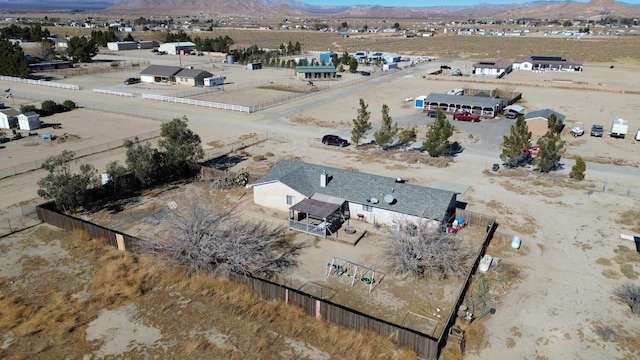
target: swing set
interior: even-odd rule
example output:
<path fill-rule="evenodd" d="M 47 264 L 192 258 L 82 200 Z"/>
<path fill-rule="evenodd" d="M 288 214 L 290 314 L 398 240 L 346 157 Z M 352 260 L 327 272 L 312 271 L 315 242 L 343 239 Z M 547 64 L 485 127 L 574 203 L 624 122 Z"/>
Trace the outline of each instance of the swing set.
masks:
<path fill-rule="evenodd" d="M 385 275 L 385 274 L 372 268 L 344 259 L 334 256 L 331 262 L 327 264 L 327 280 L 332 274 L 338 277 L 345 276 L 351 278 L 351 286 L 353 287 L 357 280 L 369 286 L 369 293 L 381 282 Z"/>

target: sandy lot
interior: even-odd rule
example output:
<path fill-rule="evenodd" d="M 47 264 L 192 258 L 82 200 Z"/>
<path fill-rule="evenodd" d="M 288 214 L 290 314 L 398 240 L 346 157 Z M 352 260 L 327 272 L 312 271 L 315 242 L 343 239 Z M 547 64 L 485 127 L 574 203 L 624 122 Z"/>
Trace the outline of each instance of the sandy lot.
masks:
<path fill-rule="evenodd" d="M 633 226 L 620 223 L 622 213 L 640 208 L 638 156 L 640 144 L 630 137 L 619 139 L 563 136 L 567 143 L 567 158 L 580 155 L 588 159 L 586 180 L 578 184 L 565 180 L 572 163 L 568 158 L 565 170 L 545 176 L 526 170 L 492 173 L 485 171 L 498 159 L 500 139 L 510 125 L 502 118 L 474 124 L 458 124 L 456 138 L 466 150 L 444 168 L 383 156 L 373 151 L 363 151 L 350 147 L 342 150 L 322 147 L 318 142 L 322 134 L 332 131 L 349 138 L 350 120 L 355 117 L 359 97 L 369 105 L 375 130 L 382 104 L 389 104 L 392 118 L 403 126 L 419 126 L 422 135 L 427 125 L 424 117 L 404 99 L 465 86 L 487 89 L 503 86 L 522 92 L 527 111 L 547 107 L 566 114 L 568 122 L 583 121 L 587 128 L 596 123 L 605 124 L 605 131 L 614 117 L 629 119 L 631 132 L 639 127 L 637 94 L 621 91 L 638 87 L 638 68 L 587 66 L 583 74 L 512 74 L 504 84 L 478 83 L 469 79 L 444 76 L 436 79 L 423 77 L 428 69 L 439 64 L 427 64 L 398 73 L 329 91 L 249 115 L 99 95 L 83 90 L 74 93 L 3 83 L 16 89 L 14 94 L 30 92 L 43 96 L 85 102 L 88 108 L 105 104 L 134 112 L 144 108 L 167 117 L 187 115 L 192 128 L 202 137 L 204 143 L 229 144 L 249 133 L 267 134 L 274 139 L 246 150 L 252 155 L 274 153 L 274 157 L 256 164 L 248 160 L 238 165 L 261 171 L 278 158 L 295 156 L 306 161 L 391 176 L 399 176 L 424 185 L 446 182 L 468 185 L 470 189 L 460 197 L 470 210 L 495 216 L 499 224 L 498 234 L 487 252 L 520 269 L 523 278 L 496 294 L 492 304 L 498 311 L 475 324 L 485 327 L 485 337 L 478 347 L 470 348 L 465 357 L 473 359 L 501 358 L 508 354 L 513 358 L 634 358 L 640 356 L 640 326 L 627 307 L 613 300 L 611 290 L 628 281 L 636 281 L 640 268 L 640 258 L 620 246 L 633 249 L 633 243 L 619 239 L 619 234 L 632 232 Z M 77 109 L 78 114 L 97 119 L 86 128 L 64 125 L 64 132 L 83 134 L 91 128 L 111 138 L 117 134 L 153 130 L 155 121 L 120 119 L 114 125 L 107 120 L 114 115 Z M 8 208 L 33 199 L 40 171 L 0 180 L 4 190 L 0 200 Z M 102 169 L 109 160 L 123 160 L 123 153 L 116 151 L 82 159 Z M 102 86 L 120 87 L 122 73 L 102 77 Z M 514 234 L 523 237 L 523 247 L 516 251 L 509 248 L 508 243 Z M 101 136 L 81 135 L 84 147 L 102 142 Z M 568 81 L 593 86 L 595 90 L 566 88 Z M 251 74 L 238 70 L 238 83 L 249 82 Z M 142 348 L 155 339 L 151 333 L 137 342 Z M 50 154 L 43 145 L 34 146 L 42 158 Z M 484 132 L 470 125 L 483 126 L 503 133 Z M 91 76 L 64 80 L 91 83 Z M 6 154 L 17 154 L 24 149 L 6 147 Z M 126 308 L 127 317 L 136 318 L 135 308 Z M 19 277 L 18 273 L 2 273 L 7 280 Z M 97 356 L 110 354 L 103 348 L 92 353 Z M 603 337 L 607 329 L 615 333 L 616 337 Z M 622 270 L 623 265 L 632 267 L 632 272 Z M 1 269 L 14 268 L 13 262 Z M 138 330 L 146 327 L 141 319 Z M 143 230 L 130 226 L 132 232 Z M 461 67 L 469 62 L 459 61 Z M 326 249 L 328 255 L 336 250 Z"/>

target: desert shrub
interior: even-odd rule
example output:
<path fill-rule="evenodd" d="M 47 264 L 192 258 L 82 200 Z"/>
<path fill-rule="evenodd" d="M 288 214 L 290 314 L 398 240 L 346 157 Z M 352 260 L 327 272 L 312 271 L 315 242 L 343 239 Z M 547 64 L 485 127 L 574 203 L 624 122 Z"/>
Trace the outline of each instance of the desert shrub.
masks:
<path fill-rule="evenodd" d="M 633 314 L 640 314 L 640 286 L 633 283 L 626 283 L 621 285 L 614 289 L 613 293 L 618 299 L 620 301 L 628 305 L 630 308 Z"/>
<path fill-rule="evenodd" d="M 24 104 L 26 105 L 21 105 L 20 108 L 21 113 L 34 112 L 35 112 L 38 110 L 36 106 L 30 104 L 28 105 Z"/>
<path fill-rule="evenodd" d="M 63 105 L 66 109 L 71 110 L 75 109 L 77 105 L 76 104 L 76 103 L 71 100 L 65 100 L 62 105 Z"/>
<path fill-rule="evenodd" d="M 273 157 L 274 155 L 273 153 L 269 152 L 268 152 L 264 154 L 266 157 Z"/>
<path fill-rule="evenodd" d="M 46 100 L 42 102 L 41 107 L 41 111 L 43 115 L 46 114 L 54 114 L 58 112 L 59 106 L 55 101 L 51 100 Z"/>
<path fill-rule="evenodd" d="M 267 159 L 264 155 L 255 155 L 253 158 L 254 161 L 258 162 L 263 161 Z"/>
<path fill-rule="evenodd" d="M 620 266 L 620 270 L 623 275 L 629 279 L 634 280 L 638 278 L 638 273 L 633 269 L 633 265 L 631 264 L 621 264 Z"/>

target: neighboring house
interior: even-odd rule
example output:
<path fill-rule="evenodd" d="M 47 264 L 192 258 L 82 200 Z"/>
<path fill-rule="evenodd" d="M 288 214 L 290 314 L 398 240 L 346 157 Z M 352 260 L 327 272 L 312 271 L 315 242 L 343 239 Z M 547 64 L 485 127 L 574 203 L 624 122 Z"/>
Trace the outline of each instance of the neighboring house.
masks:
<path fill-rule="evenodd" d="M 25 130 L 29 131 L 39 129 L 41 125 L 40 119 L 38 114 L 34 112 L 28 112 L 17 115 L 18 123 L 20 130 Z"/>
<path fill-rule="evenodd" d="M 175 75 L 183 69 L 177 66 L 152 65 L 140 72 L 140 78 L 141 82 L 148 83 L 174 83 L 176 80 Z"/>
<path fill-rule="evenodd" d="M 512 71 L 512 64 L 509 60 L 503 59 L 498 60 L 494 61 L 485 60 L 477 62 L 472 65 L 472 74 L 478 75 L 495 76 L 504 76 Z"/>
<path fill-rule="evenodd" d="M 548 119 L 553 113 L 559 121 L 564 124 L 566 116 L 562 114 L 554 111 L 550 109 L 544 109 L 530 112 L 525 114 L 524 118 L 528 128 L 532 135 L 543 136 L 547 132 L 548 128 Z"/>
<path fill-rule="evenodd" d="M 401 62 L 402 57 L 400 54 L 394 53 L 386 53 L 382 56 L 382 60 L 387 64 L 390 64 L 397 63 Z"/>
<path fill-rule="evenodd" d="M 208 78 L 214 75 L 204 70 L 193 69 L 189 68 L 181 69 L 178 73 L 175 74 L 176 84 L 195 86 L 204 86 L 204 79 Z"/>
<path fill-rule="evenodd" d="M 5 108 L 0 110 L 0 128 L 5 129 L 10 129 L 18 127 L 18 120 L 17 116 L 21 113 L 13 108 Z"/>
<path fill-rule="evenodd" d="M 186 42 L 177 42 L 165 43 L 160 45 L 158 50 L 165 52 L 172 55 L 185 54 L 190 52 L 196 49 L 196 45 L 194 43 L 185 41 Z"/>
<path fill-rule="evenodd" d="M 503 99 L 497 98 L 477 96 L 456 95 L 440 94 L 432 93 L 422 100 L 424 110 L 435 110 L 439 108 L 446 113 L 453 113 L 457 111 L 467 111 L 480 116 L 495 117 L 503 108 L 505 104 Z"/>
<path fill-rule="evenodd" d="M 332 79 L 336 78 L 337 71 L 334 66 L 296 66 L 295 69 L 296 76 L 301 79 L 308 80 L 313 80 Z"/>
<path fill-rule="evenodd" d="M 406 221 L 416 224 L 423 219 L 435 221 L 437 225 L 445 226 L 455 214 L 457 193 L 408 183 L 401 179 L 351 171 L 327 166 L 287 160 L 279 160 L 265 176 L 250 186 L 253 190 L 255 204 L 289 213 L 289 228 L 322 237 L 335 233 L 347 219 L 357 219 L 372 223 L 396 227 Z"/>
<path fill-rule="evenodd" d="M 545 71 L 576 71 L 581 72 L 583 64 L 579 62 L 565 59 L 559 56 L 537 56 L 532 56 L 517 59 L 513 64 L 513 69 L 516 70 Z"/>

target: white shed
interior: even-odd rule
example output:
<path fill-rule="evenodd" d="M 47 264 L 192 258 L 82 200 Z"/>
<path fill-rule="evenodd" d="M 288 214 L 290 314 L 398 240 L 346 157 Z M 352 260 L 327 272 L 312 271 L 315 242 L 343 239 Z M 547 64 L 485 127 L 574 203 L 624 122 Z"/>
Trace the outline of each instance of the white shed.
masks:
<path fill-rule="evenodd" d="M 138 45 L 136 42 L 130 41 L 123 41 L 119 42 L 108 42 L 106 47 L 110 50 L 114 51 L 127 50 L 131 50 L 138 49 Z"/>
<path fill-rule="evenodd" d="M 0 128 L 8 129 L 15 128 L 17 125 L 17 115 L 20 114 L 17 110 L 10 108 L 6 108 L 4 109 L 0 109 Z"/>
<path fill-rule="evenodd" d="M 17 115 L 18 123 L 20 130 L 25 130 L 29 131 L 39 129 L 41 124 L 38 113 L 33 112 L 24 113 Z"/>
<path fill-rule="evenodd" d="M 164 52 L 171 55 L 177 55 L 182 52 L 183 53 L 188 53 L 192 50 L 196 50 L 196 44 L 189 42 L 173 42 L 169 43 L 164 43 L 159 46 L 159 51 Z"/>

